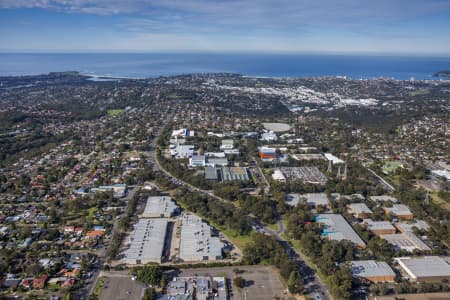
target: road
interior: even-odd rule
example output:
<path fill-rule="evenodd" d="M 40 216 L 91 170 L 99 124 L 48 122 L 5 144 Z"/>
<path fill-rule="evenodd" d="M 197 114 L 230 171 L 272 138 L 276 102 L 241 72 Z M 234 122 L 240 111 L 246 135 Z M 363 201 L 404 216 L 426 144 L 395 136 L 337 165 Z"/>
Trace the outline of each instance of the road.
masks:
<path fill-rule="evenodd" d="M 391 191 L 395 191 L 395 188 L 380 176 L 374 172 L 374 171 L 369 168 L 368 169 L 369 173 L 370 172 L 382 183 Z"/>
<path fill-rule="evenodd" d="M 277 221 L 278 231 L 274 231 L 268 227 L 263 227 L 265 232 L 275 237 L 281 244 L 289 255 L 291 259 L 295 261 L 298 265 L 301 273 L 305 280 L 306 285 L 305 286 L 306 290 L 311 294 L 320 294 L 321 299 L 327 300 L 328 299 L 332 299 L 327 287 L 315 273 L 313 269 L 306 263 L 302 253 L 299 252 L 286 241 L 283 237 L 283 233 L 285 232 L 285 228 L 280 216 L 277 211 L 274 200 L 270 198 L 270 201 L 274 215 Z M 252 156 L 251 162 L 251 166 L 257 171 L 260 183 L 265 185 L 264 192 L 266 196 L 270 197 L 270 185 L 255 158 Z"/>
<path fill-rule="evenodd" d="M 105 245 L 105 246 L 98 250 L 97 256 L 97 260 L 95 268 L 95 271 L 92 272 L 92 276 L 89 281 L 80 291 L 79 295 L 80 299 L 86 299 L 88 295 L 91 295 L 94 290 L 98 280 L 101 276 L 100 277 L 101 270 L 104 265 L 106 261 L 106 250 L 107 246 L 110 246 L 110 242 L 115 233 L 119 230 L 118 227 L 119 220 L 127 213 L 128 207 L 127 206 L 119 217 L 115 219 L 111 233 L 109 241 Z M 136 186 L 131 189 L 128 193 L 125 198 L 127 205 L 128 205 L 128 200 L 132 199 L 135 193 L 140 187 Z"/>

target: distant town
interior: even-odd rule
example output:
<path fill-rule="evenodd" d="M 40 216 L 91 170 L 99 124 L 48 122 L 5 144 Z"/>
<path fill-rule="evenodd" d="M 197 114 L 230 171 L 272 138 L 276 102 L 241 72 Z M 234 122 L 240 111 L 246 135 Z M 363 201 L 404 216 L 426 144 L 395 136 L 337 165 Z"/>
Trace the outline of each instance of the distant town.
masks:
<path fill-rule="evenodd" d="M 341 77 L 295 78 L 266 78 L 246 77 L 236 74 L 198 74 L 143 79 L 93 78 L 74 71 L 35 76 L 0 77 L 0 299 L 161 299 L 172 300 L 372 299 L 450 299 L 450 80 L 395 80 L 386 78 L 357 80 Z"/>

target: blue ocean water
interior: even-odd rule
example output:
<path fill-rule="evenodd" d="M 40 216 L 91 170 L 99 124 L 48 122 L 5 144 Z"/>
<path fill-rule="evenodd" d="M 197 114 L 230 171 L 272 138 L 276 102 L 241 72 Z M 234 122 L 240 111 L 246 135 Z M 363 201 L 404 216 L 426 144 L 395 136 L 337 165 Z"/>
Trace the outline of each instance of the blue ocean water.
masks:
<path fill-rule="evenodd" d="M 0 53 L 0 76 L 45 74 L 49 72 L 66 71 L 75 71 L 102 76 L 110 76 L 139 78 L 194 73 L 217 72 L 228 72 L 251 76 L 278 77 L 307 77 L 330 76 L 346 76 L 352 78 L 369 78 L 382 77 L 400 79 L 432 79 L 432 74 L 438 71 L 450 69 L 450 57 L 420 57 L 380 56 L 336 55 L 306 55 L 270 54 L 213 54 L 173 53 L 169 54 L 107 53 L 66 53 L 62 54 L 48 53 Z"/>

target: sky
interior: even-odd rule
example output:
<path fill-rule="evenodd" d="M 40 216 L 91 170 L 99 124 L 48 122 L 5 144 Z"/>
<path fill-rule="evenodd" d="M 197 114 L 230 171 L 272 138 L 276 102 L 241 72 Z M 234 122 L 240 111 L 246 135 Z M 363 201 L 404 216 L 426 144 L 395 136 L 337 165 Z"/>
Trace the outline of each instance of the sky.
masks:
<path fill-rule="evenodd" d="M 223 52 L 308 53 L 350 53 L 427 55 L 450 56 L 450 0 L 231 0 L 33 0 L 0 0 L 0 52 Z"/>

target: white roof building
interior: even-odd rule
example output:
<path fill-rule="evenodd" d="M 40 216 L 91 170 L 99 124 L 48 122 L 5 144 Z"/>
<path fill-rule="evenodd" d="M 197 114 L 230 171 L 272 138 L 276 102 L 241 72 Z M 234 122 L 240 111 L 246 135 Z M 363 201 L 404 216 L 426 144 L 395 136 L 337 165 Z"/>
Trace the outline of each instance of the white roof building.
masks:
<path fill-rule="evenodd" d="M 222 259 L 222 252 L 223 244 L 218 237 L 211 237 L 211 227 L 205 223 L 198 217 L 190 213 L 182 214 L 181 221 L 180 251 L 179 255 L 182 260 L 187 261 L 194 261 L 217 260 Z"/>
<path fill-rule="evenodd" d="M 394 197 L 387 195 L 384 195 L 380 196 L 370 196 L 370 198 L 372 201 L 379 202 L 385 202 L 390 201 L 394 203 L 398 202 L 398 200 Z"/>
<path fill-rule="evenodd" d="M 288 194 L 287 197 L 287 204 L 292 206 L 296 206 L 299 202 L 307 203 L 306 204 L 313 207 L 317 207 L 319 205 L 327 207 L 329 204 L 328 198 L 326 194 L 324 193 L 312 193 L 298 194 L 292 193 L 294 194 Z"/>
<path fill-rule="evenodd" d="M 276 142 L 278 140 L 278 136 L 272 131 L 268 131 L 270 132 L 266 132 L 261 135 L 261 139 L 262 141 L 271 142 Z"/>
<path fill-rule="evenodd" d="M 386 240 L 397 248 L 408 251 L 408 252 L 412 252 L 416 249 L 422 251 L 431 251 L 431 249 L 421 240 L 411 232 L 406 232 L 399 234 L 383 234 L 379 236 Z"/>
<path fill-rule="evenodd" d="M 286 177 L 285 176 L 281 171 L 280 169 L 275 169 L 272 175 L 272 178 L 277 181 L 285 182 L 286 181 Z"/>
<path fill-rule="evenodd" d="M 351 261 L 351 268 L 352 276 L 365 279 L 374 282 L 393 282 L 395 277 L 395 273 L 389 265 L 385 262 L 381 261 L 367 260 L 361 261 Z"/>
<path fill-rule="evenodd" d="M 330 161 L 334 164 L 343 164 L 344 162 L 343 160 L 337 157 L 330 153 L 324 153 L 324 157 L 329 161 Z"/>
<path fill-rule="evenodd" d="M 134 230 L 130 238 L 130 247 L 125 252 L 124 262 L 130 264 L 145 264 L 150 262 L 161 263 L 168 222 L 167 219 L 140 219 L 134 228 Z"/>
<path fill-rule="evenodd" d="M 404 232 L 408 232 L 406 231 L 413 232 L 415 227 L 416 228 L 419 230 L 423 230 L 426 231 L 430 229 L 430 227 L 428 223 L 422 220 L 416 220 L 414 221 L 403 221 L 395 223 L 395 225 L 399 231 Z"/>
<path fill-rule="evenodd" d="M 444 259 L 440 257 L 436 256 L 427 256 L 423 257 L 405 257 L 395 258 L 395 261 L 399 263 L 400 266 L 411 279 L 413 281 L 440 281 L 444 279 L 450 280 L 450 266 L 448 262 Z"/>
<path fill-rule="evenodd" d="M 143 218 L 169 218 L 173 216 L 180 208 L 172 201 L 171 197 L 165 196 L 151 196 L 153 197 L 148 197 L 146 205 L 144 211 L 142 215 Z"/>
<path fill-rule="evenodd" d="M 347 205 L 349 213 L 354 215 L 355 217 L 359 217 L 363 215 L 369 215 L 373 213 L 371 209 L 364 203 L 353 203 L 348 205 Z"/>

